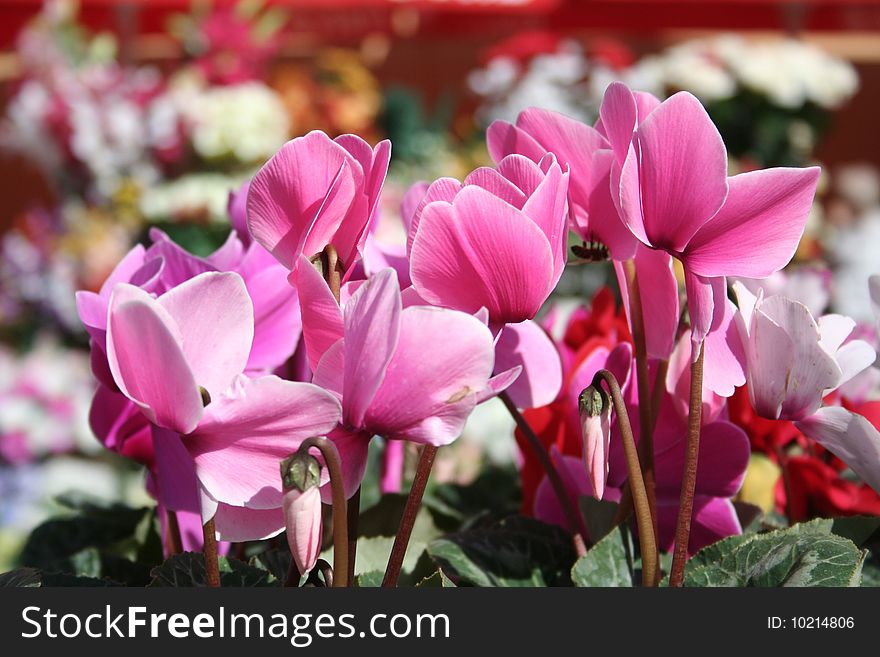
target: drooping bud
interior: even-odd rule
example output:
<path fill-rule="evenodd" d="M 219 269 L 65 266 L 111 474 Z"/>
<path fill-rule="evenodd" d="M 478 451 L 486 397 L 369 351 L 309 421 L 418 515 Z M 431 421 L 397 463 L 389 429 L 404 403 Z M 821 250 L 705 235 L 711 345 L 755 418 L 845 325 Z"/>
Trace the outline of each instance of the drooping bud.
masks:
<path fill-rule="evenodd" d="M 606 479 L 608 472 L 608 463 L 610 444 L 610 427 L 611 401 L 609 395 L 600 388 L 592 385 L 584 389 L 579 397 L 579 406 L 581 430 L 582 434 L 584 463 L 592 485 L 594 497 L 599 500 L 603 499 Z"/>
<path fill-rule="evenodd" d="M 295 453 L 281 462 L 281 474 L 284 493 L 282 503 L 290 551 L 300 573 L 305 573 L 311 570 L 316 564 L 320 551 L 322 539 L 322 522 L 320 484 L 321 466 L 316 458 L 308 454 Z"/>

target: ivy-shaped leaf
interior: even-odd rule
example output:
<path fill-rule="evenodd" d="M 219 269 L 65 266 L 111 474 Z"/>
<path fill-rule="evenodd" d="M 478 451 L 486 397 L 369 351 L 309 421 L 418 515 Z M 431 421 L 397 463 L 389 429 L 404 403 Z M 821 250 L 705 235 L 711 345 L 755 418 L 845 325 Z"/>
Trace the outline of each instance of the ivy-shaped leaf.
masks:
<path fill-rule="evenodd" d="M 578 559 L 572 569 L 572 582 L 579 587 L 633 587 L 636 580 L 634 547 L 631 534 L 623 525 L 610 532 L 584 555 Z"/>
<path fill-rule="evenodd" d="M 530 518 L 513 516 L 488 526 L 461 531 L 433 541 L 428 548 L 429 554 L 442 568 L 452 581 L 459 585 L 512 587 L 533 586 L 566 586 L 571 584 L 570 573 L 575 556 L 570 536 L 559 527 L 546 524 Z"/>
<path fill-rule="evenodd" d="M 151 571 L 153 579 L 148 586 L 155 587 L 203 587 L 207 585 L 204 557 L 201 553 L 186 552 L 172 557 Z M 232 558 L 220 557 L 219 564 L 221 587 L 252 587 L 275 586 L 274 579 L 269 572 Z"/>

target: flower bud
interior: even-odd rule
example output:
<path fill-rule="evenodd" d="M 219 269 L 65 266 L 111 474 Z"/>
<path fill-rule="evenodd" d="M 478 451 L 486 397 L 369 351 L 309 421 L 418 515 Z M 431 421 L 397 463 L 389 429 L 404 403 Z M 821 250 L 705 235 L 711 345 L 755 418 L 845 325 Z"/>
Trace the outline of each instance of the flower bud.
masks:
<path fill-rule="evenodd" d="M 605 483 L 608 471 L 608 463 L 610 443 L 610 425 L 611 401 L 607 393 L 595 386 L 591 385 L 582 391 L 579 397 L 580 422 L 582 435 L 584 463 L 592 485 L 594 498 L 601 500 L 604 494 Z"/>
<path fill-rule="evenodd" d="M 308 454 L 295 453 L 281 463 L 281 469 L 284 492 L 282 503 L 288 542 L 292 556 L 300 573 L 306 573 L 314 567 L 319 556 L 322 540 L 322 519 L 320 487 L 321 466 L 315 457 Z"/>

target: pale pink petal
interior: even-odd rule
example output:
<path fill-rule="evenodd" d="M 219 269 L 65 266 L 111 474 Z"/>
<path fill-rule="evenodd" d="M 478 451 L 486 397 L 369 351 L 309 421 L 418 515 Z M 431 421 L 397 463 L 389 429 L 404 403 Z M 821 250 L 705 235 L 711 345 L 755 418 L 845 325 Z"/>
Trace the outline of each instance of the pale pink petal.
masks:
<path fill-rule="evenodd" d="M 689 269 L 704 276 L 744 276 L 756 278 L 765 277 L 783 268 L 792 258 L 800 241 L 811 208 L 820 171 L 818 167 L 806 168 L 774 168 L 740 174 L 729 179 L 729 192 L 723 207 L 695 233 L 686 248 L 684 260 Z"/>
<path fill-rule="evenodd" d="M 643 120 L 637 130 L 642 219 L 647 237 L 654 246 L 679 252 L 683 251 L 692 237 L 721 207 L 727 195 L 727 160 L 726 149 L 720 135 L 699 100 L 687 92 L 679 92 L 662 103 Z M 637 212 L 639 208 L 626 205 L 627 214 Z"/>
<path fill-rule="evenodd" d="M 388 367 L 397 346 L 400 327 L 401 307 L 400 293 L 394 270 L 386 269 L 376 274 L 360 287 L 346 305 L 344 311 L 345 333 L 345 353 L 343 395 L 344 403 L 344 420 L 347 426 L 361 428 L 371 402 L 382 384 Z"/>
<path fill-rule="evenodd" d="M 735 388 L 743 385 L 746 381 L 745 371 L 746 361 L 745 351 L 735 321 L 736 306 L 728 299 L 723 299 L 724 314 L 719 326 L 705 337 L 703 379 L 703 387 L 726 399 L 734 394 Z"/>
<path fill-rule="evenodd" d="M 391 439 L 405 439 L 437 445 L 449 443 L 458 437 L 475 403 L 476 395 L 486 387 L 493 368 L 494 356 L 492 336 L 488 328 L 473 316 L 443 309 L 420 306 L 404 309 L 400 315 L 400 338 L 381 386 L 367 412 L 364 425 L 372 431 Z"/>
<path fill-rule="evenodd" d="M 427 193 L 429 185 L 426 181 L 419 181 L 409 187 L 401 200 L 400 213 L 407 236 L 411 231 L 413 222 L 416 212 Z"/>
<path fill-rule="evenodd" d="M 832 356 L 826 353 L 819 343 L 818 327 L 806 307 L 801 304 L 780 296 L 773 296 L 763 301 L 755 311 L 753 340 L 759 337 L 759 332 L 772 323 L 783 330 L 793 345 L 793 356 L 789 362 L 785 380 L 786 392 L 780 413 L 782 418 L 794 420 L 802 419 L 819 408 L 824 391 L 835 388 L 839 383 L 842 375 L 840 368 Z M 782 350 L 774 351 L 772 342 L 764 347 L 756 356 L 763 361 L 779 360 L 786 352 Z M 777 367 L 761 364 L 757 367 Z M 753 365 L 749 360 L 750 371 Z"/>
<path fill-rule="evenodd" d="M 874 364 L 877 355 L 874 349 L 868 342 L 861 340 L 852 340 L 840 348 L 834 356 L 837 363 L 841 370 L 841 375 L 838 387 L 848 382 Z"/>
<path fill-rule="evenodd" d="M 562 383 L 562 369 L 558 352 L 553 342 L 540 326 L 533 321 L 528 320 L 519 324 L 509 324 L 504 327 L 495 346 L 495 372 L 501 372 L 518 366 L 522 366 L 522 372 L 513 384 L 506 390 L 518 408 L 531 408 L 543 406 L 552 402 L 558 394 Z"/>
<path fill-rule="evenodd" d="M 228 505 L 223 503 L 217 505 L 216 511 L 214 515 L 215 527 L 218 540 L 239 543 L 243 542 L 269 539 L 281 533 L 285 529 L 283 512 L 280 508 L 262 509 L 255 509 Z"/>
<path fill-rule="evenodd" d="M 476 395 L 475 404 L 479 404 L 490 399 L 495 397 L 509 388 L 517 379 L 523 371 L 523 366 L 517 366 L 495 375 L 489 379 L 485 388 Z"/>
<path fill-rule="evenodd" d="M 321 550 L 322 530 L 322 506 L 319 488 L 315 486 L 304 491 L 293 489 L 285 492 L 283 499 L 283 512 L 287 533 L 287 539 L 292 556 L 299 572 L 304 574 L 310 571 L 315 565 Z"/>
<path fill-rule="evenodd" d="M 187 433 L 195 428 L 204 410 L 197 383 L 182 349 L 179 331 L 173 321 L 155 300 L 140 289 L 122 283 L 115 288 L 110 304 L 110 318 L 107 335 L 108 362 L 115 382 L 123 394 L 137 404 L 154 424 L 182 433 Z"/>
<path fill-rule="evenodd" d="M 284 364 L 293 354 L 299 341 L 301 330 L 301 321 L 297 289 L 287 284 L 287 271 L 283 266 L 276 264 L 244 280 L 248 293 L 253 303 L 254 317 L 254 333 L 253 344 L 246 367 L 249 372 L 270 371 Z"/>
<path fill-rule="evenodd" d="M 200 482 L 214 499 L 227 504 L 257 508 L 279 507 L 281 503 L 279 463 L 298 448 L 306 438 L 328 434 L 340 419 L 340 405 L 333 395 L 311 384 L 286 381 L 274 376 L 266 376 L 258 379 L 239 378 L 233 387 L 206 407 L 205 414 L 196 431 L 184 438 L 184 445 L 193 456 Z"/>
<path fill-rule="evenodd" d="M 315 368 L 312 382 L 316 385 L 335 394 L 341 400 L 344 387 L 345 363 L 345 339 L 340 339 L 325 350 Z"/>
<path fill-rule="evenodd" d="M 823 407 L 810 416 L 796 423 L 797 427 L 810 438 L 815 440 L 842 460 L 864 481 L 876 491 L 880 492 L 880 432 L 866 419 L 841 407 Z"/>
<path fill-rule="evenodd" d="M 310 366 L 314 371 L 325 351 L 344 335 L 344 329 L 342 312 L 326 282 L 305 256 L 300 256 L 300 262 L 292 276 L 297 286 L 301 314 L 302 332 Z"/>
<path fill-rule="evenodd" d="M 694 346 L 693 361 L 699 357 L 699 346 L 705 339 L 708 334 L 719 327 L 724 315 L 724 302 L 726 298 L 726 279 L 722 277 L 716 278 L 705 278 L 685 269 L 685 283 L 691 326 L 691 340 Z"/>
<path fill-rule="evenodd" d="M 247 364 L 254 337 L 254 308 L 243 280 L 238 274 L 209 272 L 184 282 L 160 297 L 157 302 L 173 319 L 180 333 L 182 350 L 197 384 L 205 388 L 212 396 L 219 395 L 228 388 L 235 376 L 243 372 Z"/>
<path fill-rule="evenodd" d="M 230 271 L 235 269 L 243 259 L 245 251 L 245 247 L 235 231 L 231 231 L 226 240 L 220 247 L 208 256 L 204 258 L 205 262 L 218 271 Z"/>
<path fill-rule="evenodd" d="M 414 287 L 421 296 L 434 305 L 442 305 L 473 313 L 485 305 L 494 323 L 516 323 L 534 317 L 550 291 L 550 284 L 554 275 L 553 256 L 548 240 L 541 229 L 529 218 L 500 199 L 475 186 L 468 186 L 457 195 L 452 205 L 442 202 L 431 203 L 424 209 L 411 254 L 411 275 Z"/>

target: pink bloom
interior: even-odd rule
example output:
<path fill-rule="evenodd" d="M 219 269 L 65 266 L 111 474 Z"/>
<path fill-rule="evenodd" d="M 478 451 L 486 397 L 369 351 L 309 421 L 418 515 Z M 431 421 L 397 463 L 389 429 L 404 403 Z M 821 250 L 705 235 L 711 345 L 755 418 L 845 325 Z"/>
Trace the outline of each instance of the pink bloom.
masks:
<path fill-rule="evenodd" d="M 296 269 L 300 254 L 310 258 L 319 253 L 330 243 L 334 246 L 346 271 L 350 271 L 362 250 L 368 227 L 376 209 L 390 158 L 390 141 L 382 141 L 374 149 L 356 135 L 343 135 L 332 141 L 324 132 L 315 131 L 287 142 L 257 173 L 251 183 L 247 201 L 248 226 L 253 237 L 290 270 Z"/>
<path fill-rule="evenodd" d="M 840 315 L 824 315 L 816 322 L 805 305 L 780 296 L 764 297 L 761 289 L 756 297 L 738 282 L 734 287 L 739 305 L 738 324 L 748 364 L 748 385 L 751 403 L 758 415 L 770 419 L 792 420 L 801 431 L 837 456 L 868 484 L 880 492 L 880 434 L 868 420 L 842 407 L 821 406 L 825 397 L 874 363 L 876 356 L 873 347 L 861 340 L 846 341 L 855 326 L 855 321 Z"/>
<path fill-rule="evenodd" d="M 121 393 L 134 403 L 152 424 L 160 501 L 168 508 L 190 510 L 193 493 L 191 482 L 195 479 L 203 519 L 215 517 L 219 534 L 228 540 L 249 540 L 277 533 L 284 526 L 277 464 L 307 437 L 328 433 L 339 421 L 339 405 L 332 395 L 310 384 L 289 382 L 270 375 L 251 380 L 243 375 L 248 362 L 253 336 L 253 307 L 242 279 L 236 273 L 206 273 L 199 275 L 155 298 L 131 284 L 117 284 L 112 293 L 107 325 L 107 352 L 109 368 Z"/>
<path fill-rule="evenodd" d="M 314 364 L 314 383 L 335 393 L 342 401 L 342 425 L 330 436 L 346 449 L 359 451 L 354 461 L 344 461 L 347 494 L 353 493 L 363 476 L 368 440 L 375 434 L 390 440 L 406 440 L 440 446 L 456 440 L 475 405 L 511 382 L 518 369 L 490 380 L 494 362 L 493 338 L 487 326 L 474 316 L 450 310 L 418 305 L 405 306 L 393 271 L 386 269 L 360 284 L 340 308 L 335 303 L 321 277 L 306 260 L 296 269 L 297 285 L 303 300 L 304 336 L 310 360 Z"/>
<path fill-rule="evenodd" d="M 665 251 L 683 262 L 694 344 L 700 344 L 722 319 L 726 294 L 725 276 L 765 277 L 784 267 L 796 251 L 813 199 L 820 169 L 773 168 L 727 177 L 727 153 L 720 135 L 698 100 L 686 92 L 678 93 L 653 108 L 642 104 L 623 83 L 614 83 L 607 89 L 600 112 L 602 125 L 615 154 L 611 172 L 612 197 L 624 223 L 643 245 Z"/>
<path fill-rule="evenodd" d="M 414 289 L 427 303 L 472 313 L 486 307 L 492 326 L 521 322 L 533 318 L 558 281 L 564 268 L 567 233 L 566 218 L 566 198 L 569 173 L 564 171 L 550 154 L 537 163 L 521 155 L 511 155 L 500 162 L 496 169 L 483 167 L 475 170 L 462 183 L 450 178 L 439 179 L 430 186 L 414 216 L 409 238 L 410 272 Z"/>
<path fill-rule="evenodd" d="M 613 156 L 610 145 L 600 126 L 598 130 L 562 114 L 545 109 L 531 108 L 520 113 L 515 125 L 499 120 L 492 123 L 487 132 L 487 146 L 490 154 L 497 163 L 512 154 L 520 154 L 538 163 L 548 153 L 553 153 L 560 164 L 570 168 L 570 181 L 568 195 L 570 223 L 572 230 L 586 242 L 597 241 L 607 247 L 612 258 L 616 260 L 625 260 L 633 257 L 638 242 L 626 226 L 622 223 L 612 202 L 610 191 L 610 179 Z"/>
<path fill-rule="evenodd" d="M 593 494 L 596 498 L 601 500 L 604 494 L 605 482 L 608 472 L 608 458 L 611 436 L 611 405 L 606 393 L 591 386 L 581 394 L 579 402 L 584 463 L 591 480 Z"/>
<path fill-rule="evenodd" d="M 301 574 L 309 572 L 315 565 L 321 550 L 322 534 L 322 501 L 319 487 L 315 486 L 302 492 L 294 487 L 284 493 L 282 504 L 287 532 L 288 543 L 295 563 Z"/>

